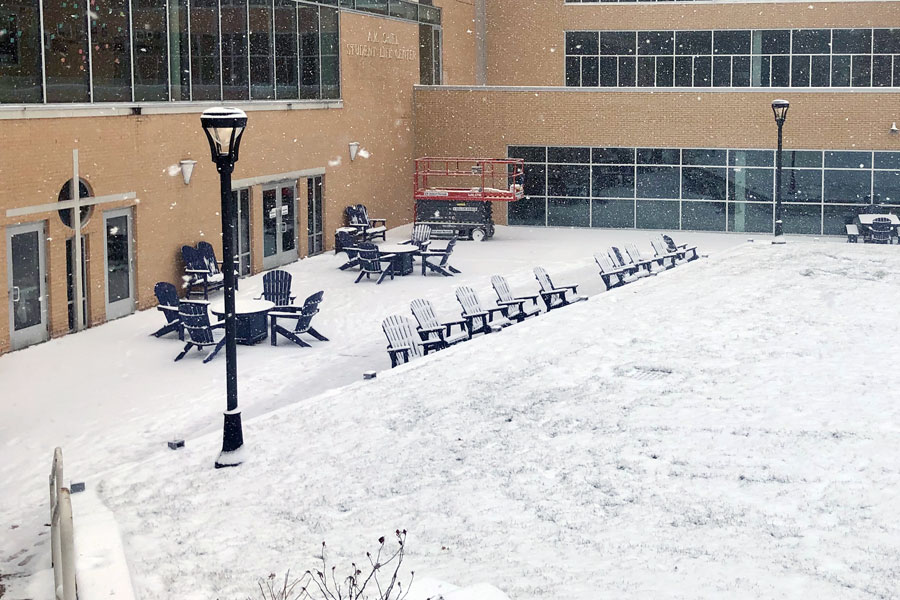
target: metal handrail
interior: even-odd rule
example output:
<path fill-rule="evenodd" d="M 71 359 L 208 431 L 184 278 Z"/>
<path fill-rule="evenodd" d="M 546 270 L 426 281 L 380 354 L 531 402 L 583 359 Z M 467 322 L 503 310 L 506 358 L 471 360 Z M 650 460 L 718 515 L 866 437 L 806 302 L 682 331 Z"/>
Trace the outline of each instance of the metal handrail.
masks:
<path fill-rule="evenodd" d="M 51 515 L 51 549 L 55 591 L 54 596 L 57 600 L 76 600 L 77 596 L 74 563 L 75 554 L 74 549 L 73 520 L 69 488 L 62 487 L 63 477 L 63 459 L 61 447 L 55 448 L 49 479 Z"/>

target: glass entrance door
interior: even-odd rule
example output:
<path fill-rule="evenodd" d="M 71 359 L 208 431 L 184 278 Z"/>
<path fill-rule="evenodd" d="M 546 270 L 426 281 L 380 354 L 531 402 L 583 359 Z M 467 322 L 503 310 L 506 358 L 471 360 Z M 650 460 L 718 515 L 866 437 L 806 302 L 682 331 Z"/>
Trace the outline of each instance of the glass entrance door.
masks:
<path fill-rule="evenodd" d="M 7 249 L 9 281 L 8 295 L 9 299 L 10 339 L 12 349 L 19 349 L 48 339 L 45 270 L 45 243 L 44 222 L 7 228 Z"/>
<path fill-rule="evenodd" d="M 132 208 L 104 212 L 105 250 L 106 309 L 106 320 L 116 319 L 134 312 L 134 300 L 132 231 Z"/>
<path fill-rule="evenodd" d="M 296 244 L 296 198 L 295 194 L 296 182 L 288 182 L 268 187 L 263 189 L 263 259 L 263 269 L 271 269 L 297 260 L 298 256 Z"/>
<path fill-rule="evenodd" d="M 312 255 L 320 253 L 324 250 L 323 221 L 322 216 L 323 212 L 322 208 L 323 194 L 323 180 L 322 176 L 311 177 L 307 179 L 308 201 L 308 218 L 307 222 L 308 226 L 308 254 Z"/>
<path fill-rule="evenodd" d="M 249 192 L 249 188 L 241 188 L 232 192 L 232 198 L 235 203 L 237 219 L 237 227 L 235 231 L 236 238 L 235 242 L 236 254 L 235 260 L 238 274 L 241 277 L 250 275 L 251 269 L 250 233 Z"/>

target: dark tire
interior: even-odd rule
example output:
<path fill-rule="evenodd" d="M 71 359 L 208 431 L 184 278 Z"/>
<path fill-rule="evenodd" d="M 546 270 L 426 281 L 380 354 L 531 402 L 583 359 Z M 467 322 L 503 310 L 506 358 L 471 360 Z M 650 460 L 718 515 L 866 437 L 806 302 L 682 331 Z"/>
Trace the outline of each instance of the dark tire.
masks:
<path fill-rule="evenodd" d="M 474 241 L 479 242 L 483 241 L 487 236 L 485 229 L 481 227 L 477 227 L 472 229 L 470 233 L 470 239 Z"/>

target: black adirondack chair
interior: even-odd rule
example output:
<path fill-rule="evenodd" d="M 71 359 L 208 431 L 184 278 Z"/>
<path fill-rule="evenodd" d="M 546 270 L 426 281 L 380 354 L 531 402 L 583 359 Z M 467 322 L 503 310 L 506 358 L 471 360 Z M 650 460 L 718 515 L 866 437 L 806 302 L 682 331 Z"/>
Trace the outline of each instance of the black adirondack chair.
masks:
<path fill-rule="evenodd" d="M 558 287 L 553 285 L 549 275 L 543 267 L 534 267 L 534 274 L 540 286 L 540 294 L 546 306 L 548 311 L 580 301 L 587 300 L 586 296 L 579 295 L 577 292 L 577 285 L 566 285 Z"/>
<path fill-rule="evenodd" d="M 168 323 L 152 334 L 157 338 L 172 332 L 176 332 L 180 340 L 184 339 L 183 327 L 179 315 L 179 301 L 176 288 L 173 284 L 166 282 L 158 282 L 153 289 L 158 302 L 157 309 L 163 313 Z"/>
<path fill-rule="evenodd" d="M 319 311 L 318 307 L 323 297 L 323 290 L 309 296 L 304 302 L 303 307 L 291 306 L 279 306 L 268 313 L 270 325 L 270 341 L 273 346 L 277 346 L 277 335 L 281 335 L 302 347 L 310 347 L 310 345 L 300 338 L 300 334 L 308 334 L 320 341 L 330 341 L 311 326 L 311 320 Z M 294 320 L 295 324 L 292 330 L 278 324 L 278 319 L 285 320 Z"/>
<path fill-rule="evenodd" d="M 422 260 L 422 276 L 426 275 L 428 270 L 436 272 L 445 276 L 451 276 L 462 272 L 451 265 L 448 262 L 457 241 L 454 236 L 447 244 L 445 249 L 441 250 L 428 250 L 420 252 Z M 438 262 L 430 262 L 438 259 Z"/>
<path fill-rule="evenodd" d="M 441 322 L 437 317 L 430 301 L 423 299 L 414 299 L 410 305 L 411 311 L 418 324 L 418 332 L 423 342 L 437 340 L 442 341 L 442 347 L 447 347 L 470 338 L 464 319 Z M 454 325 L 460 329 L 456 332 L 452 332 Z"/>
<path fill-rule="evenodd" d="M 684 252 L 670 252 L 666 244 L 661 235 L 653 237 L 652 236 L 650 241 L 656 257 L 661 259 L 670 261 L 669 268 L 673 267 L 687 262 Z"/>
<path fill-rule="evenodd" d="M 345 211 L 347 217 L 348 225 L 357 229 L 358 234 L 363 241 L 370 241 L 377 238 L 384 240 L 386 239 L 386 220 L 370 218 L 364 205 L 360 204 L 355 206 L 348 206 Z"/>
<path fill-rule="evenodd" d="M 537 300 L 539 294 L 520 296 L 519 297 L 513 296 L 507 281 L 503 276 L 495 275 L 491 277 L 492 285 L 498 297 L 497 301 L 497 305 L 503 307 L 509 307 L 506 314 L 507 318 L 520 322 L 528 317 L 540 314 L 541 310 Z"/>
<path fill-rule="evenodd" d="M 470 286 L 461 286 L 456 289 L 456 297 L 462 308 L 461 315 L 466 322 L 466 327 L 470 336 L 476 333 L 488 333 L 513 324 L 506 316 L 507 307 L 482 308 L 480 301 L 475 291 Z"/>
<path fill-rule="evenodd" d="M 263 275 L 263 290 L 261 298 L 275 303 L 275 310 L 279 310 L 283 307 L 292 305 L 296 297 L 291 294 L 292 275 L 286 271 L 277 269 L 268 272 Z"/>
<path fill-rule="evenodd" d="M 214 329 L 222 329 L 224 334 L 225 321 L 212 325 L 210 324 L 206 302 L 181 301 L 178 306 L 179 317 L 188 336 L 188 340 L 183 350 L 174 360 L 179 362 L 194 346 L 201 352 L 204 348 L 213 347 L 212 351 L 202 361 L 206 364 L 212 360 L 225 344 L 226 339 L 224 335 L 217 341 L 214 334 Z"/>
<path fill-rule="evenodd" d="M 358 245 L 359 251 L 358 258 L 360 266 L 360 273 L 355 282 L 358 283 L 364 276 L 368 279 L 374 275 L 378 275 L 377 284 L 380 284 L 386 276 L 390 275 L 391 279 L 394 280 L 394 267 L 393 262 L 394 254 L 381 254 L 377 246 L 370 242 L 363 242 Z"/>
<path fill-rule="evenodd" d="M 697 260 L 699 257 L 696 246 L 690 246 L 686 244 L 676 244 L 673 239 L 673 238 L 667 235 L 662 235 L 662 238 L 670 252 L 680 252 L 689 261 Z"/>
<path fill-rule="evenodd" d="M 208 299 L 209 292 L 224 288 L 224 275 L 220 272 L 212 273 L 203 255 L 194 247 L 186 245 L 182 247 L 182 255 L 185 266 L 186 282 L 186 296 L 190 298 L 195 297 Z"/>
<path fill-rule="evenodd" d="M 439 340 L 430 340 L 422 341 L 416 333 L 413 325 L 406 317 L 392 315 L 383 320 L 382 327 L 388 341 L 387 351 L 391 360 L 392 368 L 409 361 L 414 357 L 424 356 L 441 348 L 443 343 Z"/>
<path fill-rule="evenodd" d="M 609 254 L 614 263 L 622 267 L 628 268 L 634 274 L 638 277 L 645 277 L 651 275 L 651 271 L 643 266 L 636 263 L 625 253 L 621 252 L 619 248 L 611 245 Z"/>
<path fill-rule="evenodd" d="M 359 249 L 357 246 L 357 241 L 355 237 L 349 233 L 344 231 L 336 231 L 336 238 L 340 247 L 340 251 L 345 252 L 348 258 L 346 262 L 339 267 L 342 271 L 359 265 Z"/>
<path fill-rule="evenodd" d="M 630 258 L 632 263 L 636 264 L 639 268 L 646 269 L 651 275 L 668 269 L 663 258 L 658 257 L 648 258 L 644 258 L 637 246 L 633 243 L 627 243 L 625 246 L 625 251 Z"/>
<path fill-rule="evenodd" d="M 872 220 L 870 241 L 873 243 L 884 244 L 891 244 L 891 235 L 892 229 L 890 219 L 886 217 L 878 217 Z"/>
<path fill-rule="evenodd" d="M 614 265 L 608 254 L 604 253 L 596 253 L 594 256 L 595 261 L 600 269 L 600 275 L 607 289 L 618 287 L 635 279 L 628 269 Z"/>
<path fill-rule="evenodd" d="M 224 263 L 217 260 L 215 251 L 212 245 L 205 241 L 199 241 L 196 246 L 197 250 L 207 265 L 212 277 L 216 279 L 220 276 L 224 279 L 224 274 L 219 267 Z M 239 289 L 239 280 L 236 260 L 234 266 L 235 272 L 234 281 L 235 289 Z"/>
<path fill-rule="evenodd" d="M 431 229 L 430 225 L 423 223 L 414 224 L 411 234 L 410 240 L 401 242 L 401 244 L 411 244 L 417 246 L 420 252 L 426 250 L 431 240 Z"/>

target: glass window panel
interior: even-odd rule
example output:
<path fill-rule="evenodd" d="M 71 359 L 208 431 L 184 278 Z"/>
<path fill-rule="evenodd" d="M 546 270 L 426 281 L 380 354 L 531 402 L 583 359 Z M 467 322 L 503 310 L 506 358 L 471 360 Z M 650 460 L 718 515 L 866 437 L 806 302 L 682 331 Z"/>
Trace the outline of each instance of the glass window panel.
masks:
<path fill-rule="evenodd" d="M 869 204 L 871 200 L 871 181 L 872 173 L 868 170 L 832 170 L 826 169 L 824 173 L 824 182 L 825 202 L 848 204 L 852 203 L 857 204 L 862 203 Z"/>
<path fill-rule="evenodd" d="M 759 233 L 772 233 L 774 228 L 773 208 L 773 204 L 763 204 L 739 203 L 728 203 L 728 231 L 736 232 Z"/>
<path fill-rule="evenodd" d="M 592 182 L 591 195 L 595 198 L 633 198 L 635 193 L 635 175 L 633 166 L 600 166 L 594 165 L 592 169 Z"/>
<path fill-rule="evenodd" d="M 636 227 L 642 229 L 652 229 L 675 230 L 679 230 L 679 202 L 675 201 L 668 201 L 636 200 Z"/>
<path fill-rule="evenodd" d="M 725 231 L 726 223 L 726 215 L 725 202 L 687 202 L 681 202 L 681 228 L 685 230 L 712 231 Z"/>
<path fill-rule="evenodd" d="M 508 156 L 511 158 L 520 158 L 528 162 L 546 162 L 546 147 L 520 146 L 510 146 L 508 150 Z"/>
<path fill-rule="evenodd" d="M 653 87 L 655 84 L 655 59 L 652 57 L 643 57 L 638 59 L 638 87 Z"/>
<path fill-rule="evenodd" d="M 224 99 L 247 99 L 249 94 L 248 79 L 248 46 L 247 23 L 247 0 L 221 0 L 222 75 Z"/>
<path fill-rule="evenodd" d="M 713 86 L 720 87 L 731 87 L 731 56 L 716 56 L 713 60 Z"/>
<path fill-rule="evenodd" d="M 845 206 L 825 205 L 823 209 L 823 234 L 828 235 L 846 235 L 846 225 L 854 223 L 857 216 L 865 210 L 865 207 L 859 206 Z"/>
<path fill-rule="evenodd" d="M 783 150 L 782 155 L 782 167 L 817 168 L 822 168 L 822 152 L 818 151 L 799 151 Z"/>
<path fill-rule="evenodd" d="M 826 55 L 822 56 L 812 56 L 810 82 L 813 87 L 830 87 L 830 75 L 831 71 L 830 62 L 831 57 Z"/>
<path fill-rule="evenodd" d="M 849 87 L 851 79 L 850 75 L 851 57 L 849 56 L 832 56 L 831 85 L 837 87 Z"/>
<path fill-rule="evenodd" d="M 275 0 L 275 16 L 274 23 L 275 45 L 275 60 L 276 96 L 281 99 L 295 99 L 299 97 L 298 76 L 299 65 L 298 60 L 296 4 L 291 0 Z"/>
<path fill-rule="evenodd" d="M 674 85 L 677 87 L 689 87 L 693 86 L 693 57 L 689 56 L 677 56 L 675 59 L 675 64 Z"/>
<path fill-rule="evenodd" d="M 792 205 L 788 204 L 783 206 L 783 228 L 785 233 L 794 234 L 821 234 L 822 207 L 818 205 Z"/>
<path fill-rule="evenodd" d="M 771 85 L 774 87 L 789 87 L 790 83 L 790 56 L 771 56 Z"/>
<path fill-rule="evenodd" d="M 893 83 L 895 87 L 900 87 L 900 55 L 894 56 L 893 65 Z"/>
<path fill-rule="evenodd" d="M 851 85 L 854 87 L 871 87 L 871 55 L 858 56 L 852 56 L 852 68 Z"/>
<path fill-rule="evenodd" d="M 708 87 L 711 85 L 712 77 L 712 58 L 709 56 L 695 56 L 694 61 L 693 86 L 698 87 Z"/>
<path fill-rule="evenodd" d="M 542 197 L 526 197 L 525 199 L 508 203 L 508 221 L 510 225 L 521 225 L 544 226 L 546 221 L 546 198 Z"/>
<path fill-rule="evenodd" d="M 601 55 L 635 55 L 635 50 L 636 36 L 634 31 L 614 32 L 604 32 L 600 32 L 600 42 L 599 51 Z"/>
<path fill-rule="evenodd" d="M 774 166 L 774 153 L 770 150 L 729 150 L 729 165 L 734 166 Z"/>
<path fill-rule="evenodd" d="M 91 59 L 93 83 L 93 102 L 122 102 L 131 100 L 131 54 L 129 36 L 129 4 L 127 0 L 96 0 L 91 4 L 96 18 L 91 18 Z M 170 18 L 179 26 L 177 31 L 186 36 L 186 2 L 173 2 Z M 173 45 L 188 41 L 182 35 L 176 34 Z M 184 96 L 175 99 L 189 100 L 189 86 L 183 89 Z M 183 81 L 190 73 L 185 65 L 186 71 L 178 81 Z M 183 55 L 186 61 L 187 48 L 183 47 Z"/>
<path fill-rule="evenodd" d="M 772 202 L 774 186 L 774 169 L 756 168 L 729 168 L 728 199 L 732 201 L 745 202 Z"/>
<path fill-rule="evenodd" d="M 591 163 L 591 148 L 564 147 L 548 147 L 547 161 L 551 163 Z"/>
<path fill-rule="evenodd" d="M 833 32 L 833 54 L 866 54 L 871 52 L 872 29 L 835 29 Z"/>
<path fill-rule="evenodd" d="M 712 54 L 712 31 L 677 31 L 675 35 L 675 53 L 679 55 L 693 55 Z"/>
<path fill-rule="evenodd" d="M 726 165 L 726 150 L 710 149 L 682 149 L 682 164 L 687 165 Z"/>
<path fill-rule="evenodd" d="M 590 227 L 590 199 L 553 198 L 548 198 L 547 226 L 575 227 Z"/>
<path fill-rule="evenodd" d="M 656 59 L 656 85 L 659 87 L 671 87 L 674 83 L 674 58 L 667 56 L 658 56 Z"/>
<path fill-rule="evenodd" d="M 592 148 L 592 162 L 603 164 L 634 164 L 635 160 L 635 148 Z"/>
<path fill-rule="evenodd" d="M 598 55 L 599 41 L 598 32 L 594 31 L 570 31 L 565 33 L 566 43 L 566 55 Z"/>
<path fill-rule="evenodd" d="M 412 3 L 400 2 L 393 0 L 388 5 L 389 15 L 413 21 L 417 21 L 417 9 L 416 5 Z M 349 6 L 351 0 L 342 0 L 346 3 L 345 5 Z"/>
<path fill-rule="evenodd" d="M 204 100 L 221 100 L 220 62 L 219 9 L 217 0 L 191 0 L 190 16 L 191 20 L 191 59 L 192 97 L 193 101 Z"/>
<path fill-rule="evenodd" d="M 713 43 L 714 54 L 750 54 L 751 34 L 750 30 L 719 30 L 714 32 Z"/>
<path fill-rule="evenodd" d="M 892 83 L 892 57 L 889 55 L 876 55 L 872 57 L 872 87 L 890 87 Z"/>
<path fill-rule="evenodd" d="M 590 167 L 585 165 L 550 165 L 548 168 L 548 194 L 556 196 L 583 197 L 588 197 L 590 188 Z"/>
<path fill-rule="evenodd" d="M 732 59 L 732 86 L 737 87 L 746 87 L 750 86 L 750 56 L 734 56 Z"/>
<path fill-rule="evenodd" d="M 139 0 L 132 2 L 133 12 L 134 97 L 136 101 L 165 101 L 169 99 L 166 12 L 165 0 Z"/>
<path fill-rule="evenodd" d="M 802 29 L 793 31 L 793 35 L 792 46 L 794 54 L 830 54 L 831 38 L 831 31 L 828 29 Z"/>
<path fill-rule="evenodd" d="M 633 57 L 619 57 L 618 62 L 619 69 L 618 80 L 619 87 L 635 87 L 636 71 L 636 59 Z"/>
<path fill-rule="evenodd" d="M 618 77 L 617 72 L 617 59 L 614 57 L 601 57 L 599 60 L 599 85 L 603 87 L 613 87 L 617 86 Z"/>
<path fill-rule="evenodd" d="M 48 3 L 44 4 L 44 38 L 46 69 L 47 101 L 51 103 L 58 102 L 86 102 L 90 101 L 87 47 L 86 17 L 84 1 L 82 0 L 68 7 L 68 2 Z"/>
<path fill-rule="evenodd" d="M 678 199 L 680 195 L 680 178 L 679 167 L 649 166 L 637 166 L 636 194 L 637 198 L 651 198 Z"/>
<path fill-rule="evenodd" d="M 838 168 L 863 169 L 869 169 L 872 165 L 872 152 L 843 151 L 825 151 L 824 162 L 825 167 Z"/>
<path fill-rule="evenodd" d="M 642 55 L 674 55 L 674 32 L 670 31 L 643 31 L 638 33 L 638 52 Z"/>
<path fill-rule="evenodd" d="M 523 187 L 525 195 L 545 195 L 546 191 L 546 167 L 542 164 L 526 164 L 524 167 L 524 182 Z"/>
<path fill-rule="evenodd" d="M 792 56 L 792 65 L 791 86 L 796 87 L 808 87 L 810 84 L 810 56 L 801 56 Z"/>
<path fill-rule="evenodd" d="M 600 59 L 597 57 L 582 57 L 582 75 L 581 86 L 590 87 L 597 87 L 600 83 Z"/>
<path fill-rule="evenodd" d="M 900 169 L 900 152 L 874 152 L 874 169 Z"/>
<path fill-rule="evenodd" d="M 249 35 L 251 99 L 257 99 L 270 100 L 275 98 L 273 47 L 274 40 L 273 23 L 273 10 L 271 1 L 261 0 L 249 0 Z"/>
<path fill-rule="evenodd" d="M 613 228 L 634 228 L 634 220 L 635 200 L 592 200 L 592 221 L 591 225 L 594 227 Z"/>
<path fill-rule="evenodd" d="M 434 78 L 434 58 L 433 54 L 430 50 L 433 46 L 435 28 L 420 23 L 419 30 L 420 85 L 434 85 L 437 83 Z M 572 74 L 575 78 L 575 83 L 572 85 L 579 85 L 580 79 L 580 62 L 578 57 L 571 58 L 567 57 L 566 61 L 567 69 L 567 77 L 569 74 L 568 70 L 570 65 L 574 66 L 576 70 Z"/>
<path fill-rule="evenodd" d="M 873 175 L 874 197 L 874 201 L 877 203 L 900 205 L 900 171 L 875 171 Z"/>
<path fill-rule="evenodd" d="M 753 56 L 751 64 L 751 82 L 754 87 L 769 87 L 771 82 L 771 58 L 768 56 Z"/>
<path fill-rule="evenodd" d="M 581 85 L 581 61 L 580 57 L 574 56 L 568 56 L 565 60 L 566 68 L 565 75 L 566 81 L 565 85 L 568 87 L 577 87 Z"/>
<path fill-rule="evenodd" d="M 321 94 L 323 98 L 332 99 L 340 98 L 339 44 L 339 9 L 320 7 L 320 16 L 321 38 L 320 46 L 321 54 L 321 72 L 322 90 Z M 435 61 L 435 68 L 439 70 L 440 30 L 434 29 L 434 43 L 438 51 Z M 440 83 L 439 71 L 435 76 L 435 83 Z"/>
<path fill-rule="evenodd" d="M 299 43 L 300 53 L 299 58 L 301 70 L 300 77 L 300 98 L 307 99 L 320 98 L 320 69 L 319 46 L 319 16 L 317 7 L 300 4 L 298 8 L 298 25 L 300 39 Z"/>
<path fill-rule="evenodd" d="M 782 178 L 782 193 L 781 197 L 783 202 L 803 202 L 820 203 L 822 199 L 822 189 L 821 171 L 817 169 L 813 170 L 783 169 Z"/>
<path fill-rule="evenodd" d="M 701 167 L 682 167 L 682 199 L 691 199 L 725 200 L 726 195 L 726 168 Z"/>
<path fill-rule="evenodd" d="M 873 52 L 877 54 L 895 54 L 900 53 L 900 29 L 875 29 L 873 33 Z"/>
<path fill-rule="evenodd" d="M 679 149 L 665 149 L 643 148 L 637 148 L 637 164 L 656 164 L 677 165 L 681 162 Z"/>
<path fill-rule="evenodd" d="M 383 15 L 388 14 L 387 0 L 356 0 L 356 9 Z M 338 3 L 333 0 L 319 0 L 324 4 L 330 4 L 334 5 Z"/>
<path fill-rule="evenodd" d="M 0 4 L 0 103 L 34 103 L 42 101 L 41 38 L 39 0 L 7 0 Z"/>
<path fill-rule="evenodd" d="M 754 32 L 754 53 L 780 55 L 786 55 L 790 54 L 790 30 L 760 30 Z"/>

